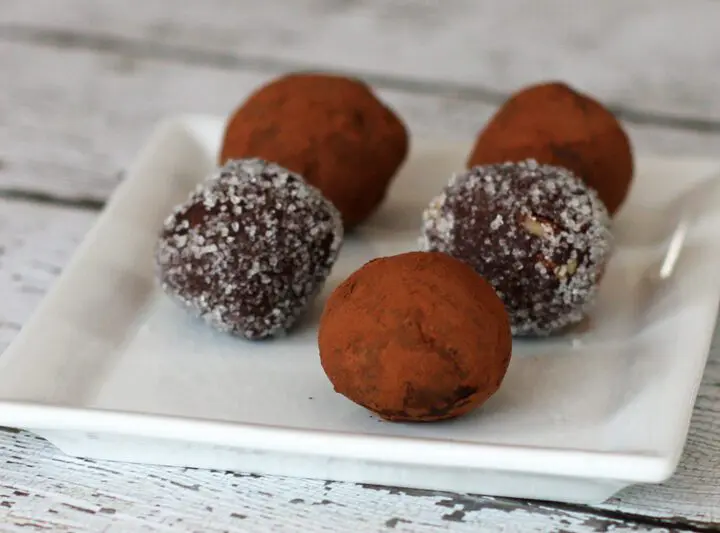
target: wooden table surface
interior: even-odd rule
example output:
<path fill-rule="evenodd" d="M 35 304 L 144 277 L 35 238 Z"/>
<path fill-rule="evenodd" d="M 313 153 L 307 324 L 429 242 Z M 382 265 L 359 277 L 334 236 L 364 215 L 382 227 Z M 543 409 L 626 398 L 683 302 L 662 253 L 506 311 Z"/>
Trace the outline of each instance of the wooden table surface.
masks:
<path fill-rule="evenodd" d="M 582 4 L 568 0 L 494 0 L 206 0 L 202 1 L 144 0 L 127 4 L 113 0 L 0 0 L 0 351 L 12 340 L 63 268 L 157 121 L 169 115 L 190 112 L 226 114 L 253 88 L 280 72 L 311 67 L 337 69 L 366 77 L 406 119 L 414 135 L 468 139 L 510 92 L 528 82 L 560 77 L 601 98 L 623 117 L 638 153 L 716 155 L 720 146 L 720 2 L 708 0 L 612 0 Z M 681 464 L 673 478 L 662 485 L 632 487 L 599 507 L 588 507 L 496 498 L 81 460 L 65 457 L 40 438 L 14 430 L 0 431 L 0 530 L 5 531 L 389 531 L 718 531 L 720 527 L 720 346 L 715 338 Z"/>

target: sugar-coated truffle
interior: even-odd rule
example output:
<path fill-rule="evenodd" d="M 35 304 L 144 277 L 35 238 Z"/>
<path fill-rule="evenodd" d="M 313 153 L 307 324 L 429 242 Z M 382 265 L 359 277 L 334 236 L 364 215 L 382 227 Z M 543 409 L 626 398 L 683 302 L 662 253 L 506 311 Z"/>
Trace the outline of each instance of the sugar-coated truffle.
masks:
<path fill-rule="evenodd" d="M 323 285 L 341 248 L 343 229 L 338 211 L 320 192 L 297 175 L 280 166 L 257 159 L 231 160 L 196 188 L 187 201 L 177 207 L 164 223 L 156 253 L 156 263 L 163 290 L 191 313 L 203 319 L 218 330 L 249 339 L 260 339 L 284 333 L 291 328 Z"/>
<path fill-rule="evenodd" d="M 322 367 L 338 393 L 384 418 L 393 421 L 434 421 L 458 417 L 478 407 L 497 391 L 505 375 L 511 357 L 511 338 L 508 317 L 493 288 L 466 264 L 443 253 L 411 252 L 371 261 L 349 276 L 332 294 L 326 304 L 319 327 L 319 345 Z"/>
<path fill-rule="evenodd" d="M 491 119 L 479 134 L 467 162 L 468 168 L 472 166 L 534 159 L 540 163 L 563 166 L 571 170 L 596 191 L 611 215 L 619 210 L 630 190 L 634 169 L 633 155 L 629 138 L 615 116 L 599 102 L 563 83 L 551 82 L 527 87 L 511 96 Z"/>
<path fill-rule="evenodd" d="M 544 336 L 561 332 L 582 321 L 593 305 L 612 247 L 609 214 L 595 192 L 569 170 L 530 161 L 479 166 L 453 176 L 442 193 L 433 200 L 423 214 L 421 249 L 447 253 L 469 264 L 495 288 L 510 316 L 514 336 Z"/>
<path fill-rule="evenodd" d="M 227 123 L 220 153 L 221 164 L 230 159 L 258 157 L 275 162 L 301 175 L 324 194 L 341 212 L 345 228 L 349 230 L 369 217 L 383 200 L 390 182 L 407 156 L 409 145 L 408 133 L 401 119 L 361 81 L 336 75 L 315 73 L 299 73 L 282 76 L 257 90 L 236 110 Z"/>

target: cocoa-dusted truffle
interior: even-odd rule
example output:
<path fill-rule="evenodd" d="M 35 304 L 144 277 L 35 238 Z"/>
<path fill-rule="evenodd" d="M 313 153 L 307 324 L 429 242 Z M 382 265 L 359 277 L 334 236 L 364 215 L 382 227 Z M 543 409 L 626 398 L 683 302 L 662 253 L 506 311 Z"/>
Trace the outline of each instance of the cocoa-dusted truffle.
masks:
<path fill-rule="evenodd" d="M 511 340 L 508 317 L 501 302 L 490 285 L 464 263 L 442 253 L 412 252 L 371 261 L 355 272 L 332 293 L 322 315 L 319 332 L 319 347 L 322 366 L 337 392 L 386 419 L 394 421 L 432 421 L 458 417 L 478 407 L 497 391 L 505 375 L 511 355 Z"/>
<path fill-rule="evenodd" d="M 445 252 L 468 263 L 492 284 L 503 301 L 510 316 L 513 334 L 517 336 L 543 336 L 560 332 L 580 322 L 593 304 L 604 269 L 611 253 L 612 239 L 608 212 L 595 193 L 577 177 L 564 168 L 538 164 L 531 160 L 525 162 L 480 166 L 454 176 L 441 194 L 432 201 L 423 215 L 423 236 L 421 243 L 422 249 Z"/>
<path fill-rule="evenodd" d="M 510 97 L 479 134 L 467 162 L 468 168 L 472 166 L 522 160 L 531 158 L 541 163 L 562 166 L 571 170 L 597 192 L 611 214 L 619 210 L 629 192 L 634 170 L 633 157 L 629 138 L 614 115 L 600 103 L 562 83 L 552 82 L 527 87 Z"/>
<path fill-rule="evenodd" d="M 405 159 L 409 148 L 408 134 L 399 117 L 376 97 L 364 82 L 336 75 L 307 73 L 286 75 L 275 80 L 256 91 L 235 111 L 227 124 L 220 154 L 220 162 L 235 158 L 258 157 L 275 162 L 300 174 L 332 201 L 342 214 L 345 229 L 349 230 L 367 218 L 383 200 L 390 182 Z"/>
<path fill-rule="evenodd" d="M 275 164 L 256 159 L 231 161 L 198 186 L 186 202 L 176 208 L 164 224 L 156 254 L 158 273 L 164 290 L 190 312 L 220 330 L 249 339 L 261 339 L 286 332 L 293 325 L 322 286 L 335 261 L 341 246 L 343 231 L 339 213 L 319 192 L 300 177 Z"/>

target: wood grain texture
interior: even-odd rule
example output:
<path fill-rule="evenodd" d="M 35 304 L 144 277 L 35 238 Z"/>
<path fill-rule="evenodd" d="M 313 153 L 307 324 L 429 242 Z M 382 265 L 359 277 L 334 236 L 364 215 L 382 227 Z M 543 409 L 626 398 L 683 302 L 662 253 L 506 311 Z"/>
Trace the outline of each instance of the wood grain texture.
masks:
<path fill-rule="evenodd" d="M 28 433 L 0 433 L 0 456 L 9 458 L 0 467 L 0 516 L 5 524 L 12 524 L 10 531 L 44 530 L 63 531 L 138 531 L 159 532 L 176 531 L 219 532 L 315 531 L 412 532 L 416 533 L 440 531 L 466 532 L 633 531 L 664 533 L 671 531 L 699 531 L 689 526 L 666 527 L 640 517 L 638 521 L 588 514 L 581 509 L 567 508 L 558 509 L 549 504 L 515 502 L 501 499 L 393 490 L 350 484 L 183 469 L 89 461 L 59 455 L 43 441 Z"/>
<path fill-rule="evenodd" d="M 10 342 L 62 269 L 155 123 L 170 114 L 193 112 L 226 114 L 251 90 L 277 73 L 308 66 L 343 69 L 365 75 L 406 120 L 415 136 L 469 139 L 510 90 L 539 79 L 562 77 L 621 109 L 638 152 L 714 155 L 720 142 L 720 84 L 711 74 L 720 66 L 720 39 L 714 26 L 720 17 L 720 3 L 712 0 L 600 2 L 579 6 L 569 0 L 498 2 L 491 0 L 391 0 L 201 1 L 144 0 L 130 9 L 112 0 L 0 0 L 0 195 L 31 202 L 0 200 L 0 352 Z M 23 432 L 0 432 L 0 531 L 303 531 L 312 530 L 383 531 L 713 531 L 720 528 L 720 339 L 717 335 L 698 398 L 685 453 L 676 475 L 664 485 L 632 487 L 597 509 L 560 505 L 288 479 L 86 461 L 64 457 L 43 441 Z"/>
<path fill-rule="evenodd" d="M 0 353 L 6 348 L 56 279 L 96 217 L 95 212 L 0 200 Z"/>
<path fill-rule="evenodd" d="M 0 191 L 11 192 L 24 191 L 50 195 L 81 202 L 103 202 L 118 183 L 124 169 L 159 120 L 177 113 L 196 113 L 227 114 L 252 90 L 269 79 L 272 75 L 191 64 L 176 63 L 106 51 L 56 49 L 25 44 L 4 43 L 0 48 L 0 72 L 12 73 L 10 82 L 0 93 Z M 478 101 L 382 89 L 379 94 L 400 112 L 414 136 L 469 140 L 494 110 L 495 106 Z M 720 135 L 681 131 L 657 127 L 627 124 L 636 151 L 697 155 L 714 154 L 720 141 Z"/>
<path fill-rule="evenodd" d="M 115 36 L 127 43 L 153 43 L 145 53 L 167 53 L 166 47 L 217 52 L 227 60 L 229 55 L 241 58 L 245 68 L 283 68 L 288 64 L 341 68 L 405 79 L 436 81 L 475 88 L 493 103 L 520 85 L 546 78 L 563 78 L 607 101 L 662 115 L 720 119 L 718 80 L 709 74 L 720 65 L 720 44 L 715 27 L 720 17 L 720 3 L 713 0 L 650 0 L 593 2 L 581 6 L 571 0 L 516 0 L 510 3 L 491 0 L 266 0 L 261 2 L 221 0 L 174 3 L 168 0 L 144 0 L 132 9 L 122 9 L 112 0 L 4 0 L 1 35 L 17 39 L 43 38 L 42 29 L 63 29 L 56 44 L 73 45 L 95 35 Z"/>

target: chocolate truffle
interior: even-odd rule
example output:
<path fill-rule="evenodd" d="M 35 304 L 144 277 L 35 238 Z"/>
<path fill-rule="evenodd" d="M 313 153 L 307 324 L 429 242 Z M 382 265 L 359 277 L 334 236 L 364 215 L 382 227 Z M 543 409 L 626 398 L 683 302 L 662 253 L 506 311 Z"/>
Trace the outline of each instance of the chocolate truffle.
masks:
<path fill-rule="evenodd" d="M 510 316 L 514 336 L 544 336 L 560 332 L 581 321 L 591 307 L 612 248 L 609 214 L 595 192 L 567 169 L 548 165 L 540 165 L 530 160 L 525 162 L 480 166 L 454 176 L 441 194 L 432 201 L 423 215 L 423 235 L 421 245 L 422 249 L 445 252 L 466 262 L 491 283 L 503 301 Z"/>
<path fill-rule="evenodd" d="M 186 202 L 178 206 L 165 222 L 156 252 L 156 263 L 163 290 L 191 312 L 219 330 L 248 339 L 259 339 L 284 333 L 291 328 L 326 280 L 341 247 L 343 232 L 340 216 L 334 206 L 299 176 L 275 164 L 256 159 L 230 161 L 197 187 Z"/>
<path fill-rule="evenodd" d="M 443 253 L 412 252 L 373 260 L 352 274 L 330 296 L 323 313 L 319 331 L 319 347 L 322 366 L 337 392 L 390 421 L 434 421 L 458 417 L 478 407 L 497 391 L 505 375 L 511 355 L 511 339 L 508 316 L 492 287 L 467 265 Z"/>
<path fill-rule="evenodd" d="M 400 118 L 378 98 L 368 86 L 361 81 L 330 74 L 290 74 L 275 80 L 256 91 L 234 113 L 227 124 L 220 154 L 220 163 L 232 158 L 259 157 L 279 164 L 302 175 L 309 183 L 317 187 L 341 212 L 345 228 L 349 230 L 366 219 L 384 199 L 389 184 L 406 157 L 409 147 L 408 133 Z"/>
<path fill-rule="evenodd" d="M 634 170 L 633 156 L 629 139 L 619 122 L 609 110 L 592 98 L 577 91 L 565 84 L 555 82 L 530 86 L 516 93 L 508 99 L 479 134 L 467 162 L 468 168 L 472 166 L 534 159 L 540 163 L 562 166 L 570 169 L 598 193 L 611 215 L 618 211 L 629 192 Z"/>

